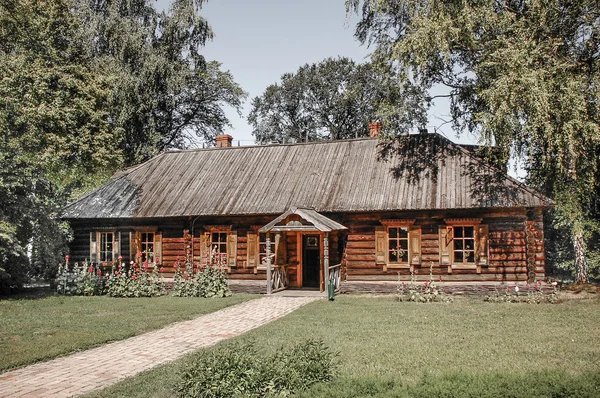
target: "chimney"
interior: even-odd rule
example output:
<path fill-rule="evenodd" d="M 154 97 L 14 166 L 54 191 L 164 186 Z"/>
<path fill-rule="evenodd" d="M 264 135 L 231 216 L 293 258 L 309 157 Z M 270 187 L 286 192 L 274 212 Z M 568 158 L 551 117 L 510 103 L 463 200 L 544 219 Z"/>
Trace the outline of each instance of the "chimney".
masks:
<path fill-rule="evenodd" d="M 216 147 L 218 148 L 227 147 L 231 147 L 232 145 L 232 141 L 233 137 L 230 135 L 226 134 L 216 135 Z"/>
<path fill-rule="evenodd" d="M 369 123 L 369 127 L 370 137 L 376 137 L 379 135 L 382 124 L 380 121 L 375 121 L 377 122 L 373 122 Z"/>

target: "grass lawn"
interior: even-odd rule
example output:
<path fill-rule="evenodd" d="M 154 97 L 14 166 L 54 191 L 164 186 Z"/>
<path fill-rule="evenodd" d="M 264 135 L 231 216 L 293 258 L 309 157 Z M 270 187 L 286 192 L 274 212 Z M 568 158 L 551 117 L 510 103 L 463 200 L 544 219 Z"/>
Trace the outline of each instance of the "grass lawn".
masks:
<path fill-rule="evenodd" d="M 596 388 L 600 397 L 600 299 L 573 300 L 554 305 L 542 304 L 486 303 L 480 298 L 459 298 L 453 303 L 436 303 L 424 304 L 395 302 L 389 297 L 377 298 L 341 296 L 334 302 L 321 301 L 306 306 L 279 320 L 252 331 L 235 339 L 253 340 L 260 349 L 271 350 L 309 338 L 321 339 L 339 355 L 339 374 L 334 382 L 316 387 L 300 396 L 307 397 L 469 396 L 508 396 L 504 393 L 483 395 L 484 389 L 495 389 L 501 392 L 515 387 L 522 393 L 513 396 L 531 396 L 527 389 L 538 391 L 537 396 L 551 396 L 543 393 L 543 388 L 558 389 L 578 383 L 586 388 Z M 171 397 L 181 368 L 185 365 L 185 359 L 141 374 L 91 396 L 96 397 Z M 454 391 L 457 385 L 475 387 L 476 395 L 459 392 L 455 395 L 443 395 L 442 391 Z M 581 391 L 569 396 L 594 396 Z"/>
<path fill-rule="evenodd" d="M 90 348 L 109 341 L 124 339 L 174 322 L 188 319 L 257 297 L 252 295 L 235 295 L 222 299 L 182 298 L 168 296 L 151 298 L 112 298 L 104 296 L 94 297 L 51 296 L 43 298 L 23 299 L 0 299 L 0 370 L 48 359 L 67 353 Z"/>

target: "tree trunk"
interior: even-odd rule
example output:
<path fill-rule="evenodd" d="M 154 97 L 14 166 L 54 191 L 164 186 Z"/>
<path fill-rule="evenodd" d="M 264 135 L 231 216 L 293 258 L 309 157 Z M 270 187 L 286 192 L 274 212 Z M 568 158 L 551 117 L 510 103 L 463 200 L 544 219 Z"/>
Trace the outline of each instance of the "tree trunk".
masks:
<path fill-rule="evenodd" d="M 575 263 L 576 279 L 576 283 L 589 283 L 587 262 L 585 256 L 586 247 L 582 232 L 573 232 L 573 241 L 575 253 Z"/>

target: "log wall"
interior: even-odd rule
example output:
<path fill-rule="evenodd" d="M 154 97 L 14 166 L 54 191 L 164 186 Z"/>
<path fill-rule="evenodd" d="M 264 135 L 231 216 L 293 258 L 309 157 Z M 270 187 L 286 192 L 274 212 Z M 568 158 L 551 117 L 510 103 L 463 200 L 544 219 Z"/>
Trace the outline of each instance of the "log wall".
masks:
<path fill-rule="evenodd" d="M 444 212 L 404 212 L 325 214 L 329 217 L 348 227 L 347 231 L 329 233 L 330 265 L 341 263 L 344 277 L 349 281 L 393 281 L 410 279 L 410 268 L 389 268 L 376 262 L 376 228 L 382 226 L 381 220 L 400 219 L 412 219 L 420 231 L 420 264 L 412 264 L 412 269 L 420 276 L 429 275 L 430 266 L 434 275 L 448 281 L 529 281 L 545 278 L 545 262 L 542 213 L 540 209 L 515 209 L 508 211 L 487 212 L 483 210 Z M 129 234 L 140 228 L 154 228 L 162 234 L 162 266 L 167 276 L 172 275 L 178 256 L 182 261 L 193 246 L 193 261 L 200 262 L 201 239 L 205 225 L 219 225 L 230 226 L 237 235 L 237 253 L 234 266 L 229 269 L 231 279 L 262 280 L 266 278 L 265 271 L 248 265 L 248 232 L 256 232 L 256 225 L 264 225 L 273 220 L 271 216 L 243 217 L 153 220 L 104 220 L 73 223 L 74 239 L 70 245 L 71 262 L 80 262 L 88 258 L 90 251 L 90 231 L 111 228 L 121 232 L 121 254 L 126 262 L 131 261 Z M 445 225 L 444 218 L 469 218 L 480 217 L 481 223 L 488 226 L 489 259 L 486 265 L 481 265 L 474 269 L 456 269 L 440 262 L 440 240 L 439 228 Z M 300 286 L 300 279 L 302 255 L 299 251 L 301 244 L 301 233 L 285 233 L 286 255 L 290 285 Z"/>

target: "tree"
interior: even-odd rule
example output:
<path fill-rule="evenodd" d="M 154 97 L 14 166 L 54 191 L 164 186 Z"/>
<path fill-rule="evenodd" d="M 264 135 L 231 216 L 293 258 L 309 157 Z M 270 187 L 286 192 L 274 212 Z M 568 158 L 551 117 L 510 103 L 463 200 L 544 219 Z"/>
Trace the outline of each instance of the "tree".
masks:
<path fill-rule="evenodd" d="M 210 141 L 229 123 L 221 106 L 228 105 L 239 111 L 245 94 L 229 72 L 221 71 L 219 62 L 206 62 L 199 49 L 214 35 L 207 22 L 199 13 L 203 0 L 174 0 L 167 11 L 158 13 L 149 0 L 76 0 L 78 11 L 88 27 L 87 41 L 97 64 L 100 68 L 111 72 L 113 79 L 112 91 L 108 105 L 110 117 L 124 134 L 120 148 L 124 154 L 126 165 L 136 164 L 168 149 L 189 147 L 199 139 Z"/>
<path fill-rule="evenodd" d="M 594 232 L 599 230 L 598 199 L 600 180 L 598 156 L 600 152 L 599 105 L 600 8 L 595 0 L 568 1 L 564 0 L 518 0 L 448 1 L 428 0 L 417 2 L 406 0 L 347 0 L 347 10 L 361 13 L 361 20 L 357 26 L 356 36 L 361 42 L 375 45 L 373 60 L 392 69 L 400 76 L 410 77 L 414 84 L 426 91 L 439 84 L 447 87 L 453 124 L 457 131 L 469 131 L 478 135 L 486 145 L 496 144 L 503 149 L 505 163 L 511 154 L 524 161 L 529 182 L 557 200 L 556 219 L 558 225 L 568 227 L 575 255 L 577 282 L 587 282 L 586 243 Z"/>
<path fill-rule="evenodd" d="M 96 187 L 121 167 L 140 162 L 166 149 L 186 147 L 198 136 L 209 139 L 228 122 L 221 107 L 225 103 L 239 108 L 244 94 L 228 72 L 221 71 L 217 62 L 205 62 L 198 50 L 212 34 L 207 24 L 199 15 L 200 0 L 175 0 L 168 12 L 157 13 L 149 0 L 0 0 L 0 290 L 19 287 L 29 274 L 50 275 L 64 252 L 68 229 L 59 219 L 59 211 L 67 202 Z"/>
<path fill-rule="evenodd" d="M 102 105 L 107 100 L 109 81 L 106 75 L 97 73 L 80 38 L 80 22 L 72 15 L 69 2 L 58 0 L 42 2 L 30 0 L 11 1 L 1 0 L 0 5 L 0 218 L 0 268 L 4 268 L 2 290 L 21 286 L 30 269 L 26 249 L 29 243 L 37 247 L 49 245 L 54 256 L 45 259 L 49 264 L 58 262 L 60 240 L 53 240 L 51 233 L 60 228 L 60 222 L 56 216 L 56 208 L 65 203 L 65 194 L 76 188 L 92 184 L 107 170 L 113 170 L 122 162 L 119 152 L 113 150 L 119 139 Z M 42 237 L 33 233 L 41 226 L 51 232 L 49 236 Z"/>
<path fill-rule="evenodd" d="M 368 123 L 377 119 L 383 102 L 395 110 L 394 118 L 390 120 L 397 129 L 406 130 L 412 126 L 413 118 L 407 116 L 404 111 L 406 102 L 418 93 L 412 91 L 397 80 L 392 79 L 368 63 L 358 64 L 347 58 L 327 58 L 319 63 L 301 66 L 296 72 L 282 75 L 280 84 L 274 84 L 268 87 L 262 95 L 253 99 L 251 111 L 248 118 L 253 127 L 253 134 L 258 142 L 269 142 L 306 141 L 322 139 L 338 139 L 362 137 L 368 134 Z"/>

